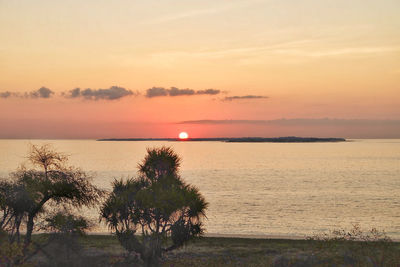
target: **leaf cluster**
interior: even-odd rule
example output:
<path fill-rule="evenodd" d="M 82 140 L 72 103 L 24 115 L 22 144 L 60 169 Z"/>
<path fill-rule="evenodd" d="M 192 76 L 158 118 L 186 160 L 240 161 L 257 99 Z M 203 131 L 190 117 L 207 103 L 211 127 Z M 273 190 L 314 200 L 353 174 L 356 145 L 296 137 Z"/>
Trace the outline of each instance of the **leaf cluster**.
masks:
<path fill-rule="evenodd" d="M 50 145 L 36 146 L 32 145 L 28 154 L 28 158 L 33 165 L 30 169 L 23 167 L 19 168 L 16 172 L 10 174 L 10 180 L 0 180 L 0 229 L 6 232 L 10 243 L 16 242 L 20 244 L 20 229 L 23 229 L 26 233 L 24 237 L 24 257 L 27 256 L 28 248 L 31 243 L 32 233 L 38 229 L 52 232 L 75 234 L 82 234 L 88 227 L 86 220 L 82 217 L 75 217 L 70 212 L 71 208 L 80 208 L 84 206 L 94 206 L 98 204 L 105 192 L 92 184 L 91 181 L 92 177 L 83 171 L 77 168 L 71 167 L 66 164 L 68 158 L 64 154 L 54 151 Z M 52 215 L 49 210 L 56 210 L 56 214 Z M 23 260 L 18 258 L 17 263 Z M 44 218 L 44 222 L 39 221 Z M 41 223 L 42 227 L 38 227 Z"/>
<path fill-rule="evenodd" d="M 111 230 L 115 232 L 123 245 L 128 251 L 133 251 L 140 254 L 144 258 L 147 251 L 159 256 L 162 250 L 167 251 L 180 247 L 193 238 L 202 234 L 203 230 L 202 218 L 205 217 L 205 211 L 208 205 L 204 198 L 196 187 L 185 183 L 179 175 L 179 170 L 181 159 L 170 147 L 147 149 L 147 155 L 139 167 L 138 177 L 125 180 L 114 180 L 113 185 L 113 190 L 101 208 L 101 220 L 105 221 Z M 141 234 L 142 238 L 138 239 L 137 234 Z M 167 246 L 167 240 L 173 241 Z"/>

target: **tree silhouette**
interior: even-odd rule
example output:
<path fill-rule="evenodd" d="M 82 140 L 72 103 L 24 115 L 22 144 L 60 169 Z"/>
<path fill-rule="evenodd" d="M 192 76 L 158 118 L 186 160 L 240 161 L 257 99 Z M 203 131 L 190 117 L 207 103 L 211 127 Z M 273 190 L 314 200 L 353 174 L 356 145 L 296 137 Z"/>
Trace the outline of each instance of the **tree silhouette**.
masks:
<path fill-rule="evenodd" d="M 181 159 L 170 147 L 147 149 L 147 154 L 143 162 L 139 164 L 139 177 L 125 180 L 114 180 L 113 185 L 113 190 L 101 209 L 101 217 L 116 234 L 120 242 L 128 251 L 137 253 L 147 266 L 157 265 L 162 253 L 179 247 L 193 238 L 202 234 L 204 229 L 202 222 L 208 204 L 196 187 L 186 184 L 179 175 L 179 170 Z M 135 234 L 141 234 L 140 238 Z"/>
<path fill-rule="evenodd" d="M 46 212 L 46 205 L 50 203 L 54 206 L 71 207 L 79 208 L 83 206 L 93 206 L 97 204 L 104 192 L 91 184 L 91 177 L 79 169 L 67 166 L 67 156 L 61 153 L 54 151 L 50 145 L 37 146 L 32 145 L 28 154 L 28 158 L 33 165 L 33 169 L 27 169 L 22 167 L 11 175 L 12 181 L 3 181 L 0 185 L 0 201 L 6 209 L 2 209 L 3 219 L 7 217 L 11 218 L 8 225 L 4 225 L 3 229 L 8 230 L 12 230 L 11 234 L 16 233 L 19 241 L 19 229 L 23 220 L 26 220 L 26 233 L 24 241 L 26 246 L 31 243 L 31 239 L 35 224 L 38 215 Z M 11 216 L 3 212 L 8 210 Z"/>

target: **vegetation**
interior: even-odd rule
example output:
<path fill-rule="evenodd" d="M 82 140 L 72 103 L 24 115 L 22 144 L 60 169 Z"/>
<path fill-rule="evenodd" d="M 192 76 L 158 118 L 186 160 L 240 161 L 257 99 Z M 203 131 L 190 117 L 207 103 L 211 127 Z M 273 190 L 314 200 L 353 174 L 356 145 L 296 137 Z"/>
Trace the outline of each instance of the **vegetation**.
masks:
<path fill-rule="evenodd" d="M 324 240 L 301 240 L 267 239 L 203 237 L 180 248 L 166 253 L 160 263 L 161 266 L 169 267 L 204 266 L 271 266 L 275 267 L 298 266 L 371 266 L 381 266 L 396 267 L 400 261 L 400 243 L 393 241 L 387 251 L 385 264 L 374 264 L 363 257 L 355 254 L 351 257 L 346 254 L 338 254 L 335 246 L 327 246 Z M 125 250 L 121 245 L 115 235 L 88 235 L 77 239 L 81 246 L 81 254 L 72 263 L 58 266 L 74 266 L 78 267 L 97 266 L 142 266 L 125 260 Z M 49 263 L 48 257 L 41 257 L 40 253 L 33 258 L 37 266 L 57 266 Z M 47 236 L 33 235 L 33 240 L 43 239 Z M 331 245 L 336 244 L 337 249 L 342 245 L 336 241 L 332 241 Z M 370 256 L 374 256 L 376 251 L 372 249 Z M 57 254 L 61 257 L 65 257 L 65 254 Z M 371 246 L 374 244 L 365 244 Z"/>
<path fill-rule="evenodd" d="M 337 264 L 346 264 L 368 266 L 396 266 L 400 261 L 398 246 L 388 237 L 384 231 L 380 231 L 375 228 L 368 231 L 363 231 L 359 225 L 355 224 L 351 230 L 339 229 L 341 230 L 334 230 L 330 233 L 318 235 L 308 238 L 309 240 L 320 241 L 316 243 L 315 250 L 322 255 L 327 251 L 334 255 L 330 258 L 329 262 Z"/>
<path fill-rule="evenodd" d="M 21 229 L 25 230 L 22 253 L 23 257 L 15 257 L 13 264 L 18 264 L 22 263 L 36 252 L 41 249 L 39 246 L 32 247 L 31 245 L 33 232 L 37 230 L 53 230 L 57 229 L 57 220 L 55 217 L 51 218 L 51 207 L 55 208 L 60 207 L 68 212 L 72 208 L 80 208 L 84 206 L 94 206 L 98 203 L 104 192 L 91 184 L 89 176 L 84 172 L 78 169 L 66 165 L 68 159 L 64 154 L 54 151 L 49 145 L 37 146 L 32 145 L 28 155 L 28 158 L 33 167 L 30 169 L 23 167 L 11 174 L 11 180 L 4 180 L 0 182 L 0 225 L 1 229 L 7 236 L 7 240 L 11 247 L 16 246 L 20 249 L 22 245 L 21 234 Z M 40 222 L 41 227 L 38 227 L 38 222 Z M 84 218 L 78 218 L 82 222 Z M 70 216 L 69 219 L 76 219 Z"/>
<path fill-rule="evenodd" d="M 114 232 L 124 248 L 130 253 L 137 253 L 146 266 L 157 265 L 163 253 L 180 247 L 193 238 L 199 236 L 203 233 L 202 219 L 205 215 L 205 211 L 208 205 L 197 189 L 193 186 L 186 184 L 179 175 L 179 170 L 181 159 L 171 148 L 163 147 L 162 148 L 148 149 L 146 157 L 139 166 L 139 177 L 125 180 L 116 180 L 113 184 L 113 190 L 101 209 L 101 215 L 110 228 Z"/>

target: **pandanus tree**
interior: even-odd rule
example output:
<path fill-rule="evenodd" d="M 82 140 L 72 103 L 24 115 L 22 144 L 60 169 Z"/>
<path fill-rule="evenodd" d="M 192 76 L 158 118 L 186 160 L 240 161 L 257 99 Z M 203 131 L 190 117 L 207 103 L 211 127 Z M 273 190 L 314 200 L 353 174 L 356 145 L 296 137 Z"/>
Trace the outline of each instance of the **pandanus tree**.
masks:
<path fill-rule="evenodd" d="M 147 155 L 139 166 L 138 177 L 125 180 L 114 180 L 113 185 L 113 190 L 101 208 L 101 219 L 105 221 L 127 251 L 139 254 L 141 258 L 147 266 L 157 265 L 163 253 L 180 247 L 190 240 L 202 234 L 204 230 L 202 222 L 208 204 L 197 188 L 184 182 L 179 173 L 181 158 L 169 147 L 147 149 Z"/>

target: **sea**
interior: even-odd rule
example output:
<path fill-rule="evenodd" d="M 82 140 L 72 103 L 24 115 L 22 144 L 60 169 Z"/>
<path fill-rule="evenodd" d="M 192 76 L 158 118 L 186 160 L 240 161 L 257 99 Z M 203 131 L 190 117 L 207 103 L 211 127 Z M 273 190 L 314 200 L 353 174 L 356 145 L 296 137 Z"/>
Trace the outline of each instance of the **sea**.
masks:
<path fill-rule="evenodd" d="M 116 179 L 124 179 L 137 176 L 138 163 L 144 158 L 147 148 L 166 146 L 173 148 L 182 158 L 180 173 L 186 182 L 196 186 L 209 204 L 205 221 L 206 235 L 212 236 L 292 238 L 305 238 L 331 232 L 338 229 L 351 230 L 355 224 L 367 231 L 373 228 L 384 230 L 390 238 L 400 240 L 400 139 L 357 139 L 334 143 L 247 143 L 203 142 L 131 141 L 62 140 L 4 140 L 0 141 L 0 177 L 6 178 L 21 165 L 30 166 L 26 157 L 30 145 L 51 144 L 56 150 L 69 155 L 69 164 L 90 173 L 94 184 L 107 190 L 111 190 L 111 183 Z M 99 223 L 99 209 L 87 209 L 80 212 L 94 222 L 93 233 L 108 233 L 107 226 Z"/>

